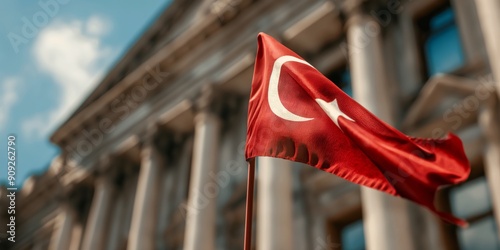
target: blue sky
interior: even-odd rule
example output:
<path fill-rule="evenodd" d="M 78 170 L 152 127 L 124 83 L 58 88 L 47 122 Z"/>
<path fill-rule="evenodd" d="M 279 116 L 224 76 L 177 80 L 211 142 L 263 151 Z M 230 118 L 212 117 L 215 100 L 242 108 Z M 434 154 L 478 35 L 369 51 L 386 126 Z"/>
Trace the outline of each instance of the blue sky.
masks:
<path fill-rule="evenodd" d="M 28 176 L 45 171 L 51 161 L 60 151 L 48 141 L 52 133 L 79 104 L 112 66 L 168 4 L 171 0 L 125 1 L 66 0 L 15 1 L 11 0 L 2 0 L 2 13 L 0 17 L 0 167 L 0 183 L 6 183 L 7 167 L 7 136 L 12 134 L 17 136 L 17 162 L 16 185 L 20 187 Z"/>

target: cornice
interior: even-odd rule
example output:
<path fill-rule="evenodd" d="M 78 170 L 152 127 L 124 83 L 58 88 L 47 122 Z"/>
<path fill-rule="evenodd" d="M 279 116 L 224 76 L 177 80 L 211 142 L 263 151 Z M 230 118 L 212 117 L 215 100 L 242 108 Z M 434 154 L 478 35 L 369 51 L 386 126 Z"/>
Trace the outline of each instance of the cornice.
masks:
<path fill-rule="evenodd" d="M 108 106 L 121 95 L 143 79 L 153 69 L 158 68 L 165 71 L 172 68 L 177 59 L 181 58 L 186 54 L 190 53 L 193 49 L 203 43 L 205 38 L 212 35 L 215 32 L 223 25 L 218 15 L 212 14 L 200 20 L 179 36 L 174 40 L 164 46 L 154 54 L 138 66 L 112 88 L 104 93 L 101 97 L 81 108 L 69 119 L 55 131 L 51 137 L 51 141 L 57 145 L 61 146 L 63 140 L 76 131 L 87 121 L 99 115 L 99 113 L 105 111 Z M 241 7 L 245 7 L 246 1 L 241 1 Z M 110 75 L 115 73 L 114 69 L 105 79 L 109 79 Z M 160 85 L 165 86 L 165 81 L 161 81 Z"/>
<path fill-rule="evenodd" d="M 179 20 L 182 15 L 189 7 L 189 5 L 193 0 L 188 1 L 184 0 L 182 1 L 173 1 L 158 17 L 151 26 L 146 29 L 126 52 L 112 68 L 101 82 L 74 113 L 72 117 L 90 104 L 112 87 L 112 86 L 117 84 L 126 74 L 130 73 L 130 66 L 142 62 L 152 53 L 157 49 L 157 45 L 162 42 L 161 36 L 172 29 Z"/>

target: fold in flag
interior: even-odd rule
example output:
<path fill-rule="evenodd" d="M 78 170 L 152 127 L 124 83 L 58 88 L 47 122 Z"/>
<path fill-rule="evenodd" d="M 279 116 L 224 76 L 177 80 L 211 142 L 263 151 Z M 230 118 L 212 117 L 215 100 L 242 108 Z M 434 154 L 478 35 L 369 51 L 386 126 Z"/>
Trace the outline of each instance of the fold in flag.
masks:
<path fill-rule="evenodd" d="M 439 186 L 461 183 L 467 179 L 470 172 L 469 162 L 465 155 L 461 139 L 450 133 L 443 139 L 420 139 L 407 136 L 380 120 L 352 99 L 316 69 L 296 54 L 266 34 L 260 33 L 258 37 L 258 46 L 249 105 L 246 156 L 247 160 L 259 156 L 275 157 L 304 163 L 341 177 L 352 182 L 382 191 L 395 196 L 400 196 L 415 202 L 428 208 L 446 220 L 457 225 L 465 226 L 466 222 L 446 212 L 438 211 L 434 205 L 434 198 Z"/>

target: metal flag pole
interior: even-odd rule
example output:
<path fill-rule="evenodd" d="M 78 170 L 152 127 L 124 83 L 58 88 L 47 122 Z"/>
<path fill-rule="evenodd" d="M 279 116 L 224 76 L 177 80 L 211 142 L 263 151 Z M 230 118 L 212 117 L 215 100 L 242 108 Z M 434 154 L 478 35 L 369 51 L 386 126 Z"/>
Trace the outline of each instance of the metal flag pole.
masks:
<path fill-rule="evenodd" d="M 255 157 L 248 162 L 248 168 L 247 189 L 246 204 L 245 225 L 244 248 L 244 250 L 251 250 L 252 236 L 253 213 L 253 200 L 254 190 L 255 168 Z"/>

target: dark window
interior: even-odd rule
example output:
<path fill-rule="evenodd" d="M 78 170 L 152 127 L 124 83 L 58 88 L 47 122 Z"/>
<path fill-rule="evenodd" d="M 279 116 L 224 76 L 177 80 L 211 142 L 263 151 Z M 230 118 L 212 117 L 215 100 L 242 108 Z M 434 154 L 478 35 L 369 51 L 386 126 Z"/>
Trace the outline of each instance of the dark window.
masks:
<path fill-rule="evenodd" d="M 497 237 L 498 233 L 492 211 L 492 205 L 490 199 L 490 195 L 486 179 L 482 176 L 450 190 L 450 203 L 452 211 L 457 216 L 466 219 L 470 224 L 468 228 L 457 228 L 457 236 L 460 249 L 465 250 L 472 250 L 479 249 L 490 250 L 500 249 L 500 243 Z"/>
<path fill-rule="evenodd" d="M 365 250 L 366 248 L 361 208 L 357 208 L 349 211 L 340 215 L 336 218 L 332 218 L 329 223 L 327 230 L 328 238 L 322 243 L 328 242 L 328 244 L 319 244 L 320 240 L 316 242 L 318 247 L 323 247 L 322 249 L 351 250 Z"/>
<path fill-rule="evenodd" d="M 449 5 L 440 9 L 430 15 L 420 20 L 419 24 L 421 32 L 421 40 L 423 43 L 423 52 L 426 65 L 426 72 L 428 77 L 441 73 L 447 73 L 455 70 L 459 68 L 463 65 L 465 60 L 458 27 L 455 20 L 455 14 L 453 10 Z"/>
<path fill-rule="evenodd" d="M 353 96 L 350 71 L 345 67 L 341 69 L 331 72 L 328 74 L 326 76 L 347 94 L 352 97 Z"/>
<path fill-rule="evenodd" d="M 341 242 L 342 250 L 363 250 L 367 247 L 365 247 L 365 242 L 363 222 L 362 220 L 359 220 L 344 226 L 341 232 Z"/>

